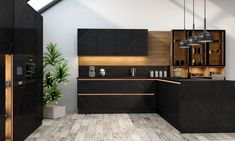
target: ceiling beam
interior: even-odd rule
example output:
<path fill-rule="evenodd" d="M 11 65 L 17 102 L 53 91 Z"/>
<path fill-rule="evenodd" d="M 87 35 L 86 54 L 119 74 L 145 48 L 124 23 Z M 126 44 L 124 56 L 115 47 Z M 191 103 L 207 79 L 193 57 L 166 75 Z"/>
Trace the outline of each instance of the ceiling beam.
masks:
<path fill-rule="evenodd" d="M 59 2 L 63 0 L 54 0 L 48 4 L 37 11 L 40 13 L 40 14 L 44 12 Z M 28 1 L 29 1 L 30 0 L 28 0 Z"/>

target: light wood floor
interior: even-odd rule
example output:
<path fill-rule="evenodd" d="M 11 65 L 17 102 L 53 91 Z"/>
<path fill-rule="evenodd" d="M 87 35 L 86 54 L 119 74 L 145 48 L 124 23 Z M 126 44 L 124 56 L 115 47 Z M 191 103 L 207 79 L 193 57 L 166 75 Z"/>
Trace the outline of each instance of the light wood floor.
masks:
<path fill-rule="evenodd" d="M 182 134 L 173 127 L 158 115 L 156 114 L 85 114 L 87 115 L 79 114 L 72 114 L 74 115 L 69 115 L 64 118 L 56 120 L 49 120 L 47 119 L 43 120 L 43 125 L 25 140 L 28 141 L 77 141 L 235 141 L 235 133 L 231 133 L 209 134 Z"/>

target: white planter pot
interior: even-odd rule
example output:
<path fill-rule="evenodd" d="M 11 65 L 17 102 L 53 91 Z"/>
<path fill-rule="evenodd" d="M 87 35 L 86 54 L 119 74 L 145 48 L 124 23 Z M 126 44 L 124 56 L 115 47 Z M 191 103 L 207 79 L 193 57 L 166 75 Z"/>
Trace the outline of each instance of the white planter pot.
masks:
<path fill-rule="evenodd" d="M 43 116 L 44 118 L 55 119 L 65 117 L 66 113 L 66 108 L 65 106 L 55 105 L 45 105 L 43 108 Z"/>

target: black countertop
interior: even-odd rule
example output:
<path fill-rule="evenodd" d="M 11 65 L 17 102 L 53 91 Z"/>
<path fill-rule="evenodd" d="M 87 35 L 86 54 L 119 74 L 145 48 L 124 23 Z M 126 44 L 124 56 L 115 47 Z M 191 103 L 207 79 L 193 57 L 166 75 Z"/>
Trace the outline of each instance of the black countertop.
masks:
<path fill-rule="evenodd" d="M 233 81 L 225 80 L 216 80 L 205 78 L 175 78 L 171 77 L 165 78 L 159 78 L 141 77 L 107 77 L 103 77 L 87 78 L 81 77 L 83 78 L 77 78 L 78 80 L 83 81 L 160 81 L 165 83 L 169 83 L 179 85 L 213 85 L 224 85 L 231 82 Z"/>

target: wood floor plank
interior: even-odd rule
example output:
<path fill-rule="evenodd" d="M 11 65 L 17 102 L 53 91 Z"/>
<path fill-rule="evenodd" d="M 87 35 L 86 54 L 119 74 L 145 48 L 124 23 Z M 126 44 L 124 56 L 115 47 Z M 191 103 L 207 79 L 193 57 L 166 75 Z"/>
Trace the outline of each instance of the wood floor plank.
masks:
<path fill-rule="evenodd" d="M 98 119 L 96 125 L 96 126 L 95 141 L 104 141 L 104 137 L 103 124 L 103 114 L 99 114 L 98 117 Z"/>
<path fill-rule="evenodd" d="M 113 139 L 113 141 L 124 141 L 122 140 L 123 138 L 123 137 L 121 133 L 119 125 L 117 121 L 117 115 L 115 114 L 114 114 L 110 115 L 111 126 L 110 124 L 111 127 Z"/>
<path fill-rule="evenodd" d="M 88 127 L 86 126 L 81 126 L 79 129 L 77 134 L 75 138 L 75 141 L 84 141 L 85 139 L 86 134 Z"/>
<path fill-rule="evenodd" d="M 95 140 L 96 126 L 97 119 L 97 115 L 91 115 L 90 119 L 88 120 L 90 120 L 89 123 L 87 133 L 85 139 L 85 141 L 94 141 Z"/>
<path fill-rule="evenodd" d="M 104 140 L 105 141 L 112 141 L 113 139 L 112 129 L 110 125 L 111 125 L 110 115 L 108 114 L 104 114 L 103 126 Z"/>
<path fill-rule="evenodd" d="M 127 119 L 125 115 L 126 114 L 121 114 L 123 115 L 119 115 L 117 116 L 118 124 L 120 128 L 121 133 L 124 141 L 131 141 L 132 139 L 131 132 L 130 128 L 131 129 L 129 126 L 128 122 L 125 120 Z"/>

